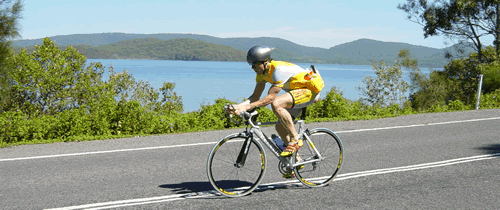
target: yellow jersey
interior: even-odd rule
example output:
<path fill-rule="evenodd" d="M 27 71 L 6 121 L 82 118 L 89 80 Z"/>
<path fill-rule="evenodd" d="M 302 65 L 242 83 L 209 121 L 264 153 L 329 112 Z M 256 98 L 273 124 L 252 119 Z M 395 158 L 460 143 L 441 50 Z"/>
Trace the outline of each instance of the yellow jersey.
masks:
<path fill-rule="evenodd" d="M 321 91 L 322 87 L 318 90 L 319 89 L 312 86 L 317 85 L 310 82 L 316 79 L 321 80 L 322 85 L 324 86 L 322 79 L 319 76 L 313 80 L 307 80 L 306 77 L 310 70 L 303 69 L 297 65 L 288 62 L 280 61 L 276 61 L 272 60 L 268 65 L 270 66 L 268 71 L 261 75 L 256 75 L 256 82 L 259 83 L 265 81 L 277 86 L 288 92 L 288 91 L 298 89 L 308 89 L 312 90 L 317 93 L 317 92 Z"/>

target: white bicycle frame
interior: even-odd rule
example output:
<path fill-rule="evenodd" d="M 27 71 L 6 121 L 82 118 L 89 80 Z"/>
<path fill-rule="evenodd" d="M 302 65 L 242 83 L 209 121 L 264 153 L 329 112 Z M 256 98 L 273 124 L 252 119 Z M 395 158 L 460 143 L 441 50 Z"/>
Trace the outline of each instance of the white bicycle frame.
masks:
<path fill-rule="evenodd" d="M 253 138 L 258 143 L 262 145 L 261 142 L 264 142 L 264 145 L 271 150 L 274 155 L 284 164 L 287 169 L 292 170 L 296 167 L 307 163 L 318 162 L 324 159 L 323 158 L 309 137 L 311 135 L 308 128 L 306 126 L 303 119 L 295 121 L 294 120 L 294 124 L 299 124 L 298 135 L 306 138 L 302 140 L 304 141 L 304 145 L 311 151 L 311 153 L 316 155 L 315 158 L 308 160 L 302 160 L 296 163 L 295 162 L 295 153 L 292 157 L 284 157 L 280 156 L 281 150 L 272 139 L 266 136 L 260 129 L 259 125 L 274 125 L 280 122 L 271 122 L 257 123 L 257 125 L 252 121 L 252 117 L 258 114 L 256 110 L 251 113 L 244 114 L 243 119 L 247 121 L 249 126 L 251 126 L 249 132 L 248 129 L 244 132 L 239 134 L 239 136 L 246 138 L 246 142 L 243 147 L 238 158 L 237 164 L 244 164 L 244 156 L 245 158 L 250 145 L 248 142 Z M 230 114 L 230 119 L 239 124 L 239 122 L 234 120 Z M 267 157 L 265 150 L 264 152 L 265 159 Z"/>

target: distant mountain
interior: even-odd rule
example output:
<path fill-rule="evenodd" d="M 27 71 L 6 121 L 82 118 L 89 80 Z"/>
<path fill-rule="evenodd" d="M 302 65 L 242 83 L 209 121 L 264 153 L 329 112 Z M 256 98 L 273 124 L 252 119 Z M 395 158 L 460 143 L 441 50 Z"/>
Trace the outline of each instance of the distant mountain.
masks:
<path fill-rule="evenodd" d="M 72 45 L 87 45 L 95 47 L 103 45 L 107 45 L 115 43 L 122 41 L 134 39 L 155 38 L 163 40 L 167 40 L 181 38 L 187 38 L 197 40 L 206 41 L 212 43 L 214 42 L 210 41 L 218 38 L 205 35 L 185 34 L 137 34 L 115 33 L 102 33 L 98 34 L 83 34 L 65 35 L 61 35 L 49 37 L 51 40 L 56 41 L 57 45 L 61 46 Z M 39 45 L 43 43 L 43 38 L 38 39 L 22 40 L 14 41 L 12 45 L 17 46 L 24 47 L 33 46 L 37 43 Z"/>
<path fill-rule="evenodd" d="M 212 61 L 244 61 L 246 53 L 228 46 L 210 43 L 193 39 L 181 38 L 164 41 L 156 38 L 147 38 L 145 39 L 137 39 L 121 41 L 113 44 L 100 46 L 94 48 L 98 51 L 108 52 L 111 56 L 109 57 L 98 57 L 101 58 L 116 58 L 139 59 L 172 60 L 189 60 Z"/>
<path fill-rule="evenodd" d="M 227 45 L 239 50 L 246 51 L 257 43 L 263 45 L 280 48 L 292 52 L 304 58 L 310 54 L 317 53 L 325 50 L 324 48 L 310 47 L 299 45 L 283 39 L 266 37 L 258 38 L 219 38 L 207 35 L 187 34 L 137 34 L 115 33 L 102 33 L 100 34 L 86 34 L 62 35 L 49 37 L 51 40 L 56 41 L 57 46 L 76 45 L 87 45 L 96 47 L 103 45 L 107 45 L 126 40 L 136 39 L 153 38 L 164 40 L 183 38 L 198 40 L 216 44 Z M 13 42 L 12 46 L 25 47 L 43 44 L 43 38 L 39 39 L 23 40 L 18 40 Z"/>
<path fill-rule="evenodd" d="M 144 39 L 137 39 L 121 41 L 113 44 L 95 47 L 87 45 L 72 45 L 81 53 L 88 58 L 95 59 L 140 59 L 163 60 L 181 60 L 204 61 L 244 61 L 246 56 L 245 52 L 228 46 L 215 44 L 192 39 L 186 39 L 180 38 L 166 41 L 154 38 L 148 38 Z M 29 52 L 34 49 L 34 47 L 26 47 Z M 24 47 L 14 47 L 18 50 Z M 61 46 L 62 50 L 66 48 L 66 46 Z"/>
<path fill-rule="evenodd" d="M 257 44 L 278 48 L 272 53 L 275 59 L 297 62 L 353 64 L 369 65 L 374 61 L 384 60 L 390 64 L 394 62 L 398 52 L 402 49 L 409 49 L 412 56 L 418 60 L 420 66 L 431 66 L 439 68 L 450 62 L 444 56 L 447 51 L 455 52 L 452 47 L 440 49 L 413 45 L 405 43 L 385 42 L 368 39 L 361 39 L 335 46 L 329 49 L 299 45 L 284 39 L 268 37 L 252 38 L 219 38 L 206 35 L 186 34 L 136 34 L 114 33 L 103 33 L 101 34 L 82 34 L 57 36 L 49 37 L 60 46 L 73 45 L 81 50 L 90 58 L 129 58 L 126 49 L 143 50 L 148 52 L 136 52 L 135 55 L 143 59 L 177 59 L 173 54 L 182 54 L 181 58 L 190 58 L 190 55 L 184 53 L 192 53 L 195 47 L 187 44 L 206 45 L 194 40 L 215 44 L 221 52 L 205 49 L 201 58 L 201 54 L 192 55 L 191 58 L 210 59 L 214 58 L 231 61 L 245 60 L 241 55 L 245 56 L 247 50 Z M 41 39 L 13 41 L 13 46 L 25 47 L 43 44 Z M 164 46 L 160 48 L 153 48 L 162 52 L 153 53 L 151 48 L 134 45 Z M 175 50 L 171 52 L 169 47 L 177 46 L 174 42 L 180 42 Z M 466 54 L 474 51 L 470 48 L 465 48 Z M 235 52 L 221 46 L 231 47 Z M 205 53 L 215 53 L 212 57 Z M 159 41 L 174 41 L 163 43 Z M 156 43 L 151 45 L 147 42 Z M 137 40 L 142 40 L 139 44 Z"/>
<path fill-rule="evenodd" d="M 425 63 L 426 65 L 443 66 L 448 62 L 444 57 L 444 52 L 442 49 L 438 49 L 427 47 L 413 45 L 405 43 L 389 42 L 385 42 L 368 39 L 360 39 L 355 41 L 335 46 L 321 53 L 314 55 L 323 60 L 327 60 L 336 59 L 336 60 L 349 59 L 366 64 L 371 64 L 373 60 L 378 61 L 383 60 L 392 63 L 397 56 L 397 53 L 402 49 L 409 49 L 412 56 L 418 59 L 419 63 Z M 436 62 L 435 58 L 438 58 Z"/>

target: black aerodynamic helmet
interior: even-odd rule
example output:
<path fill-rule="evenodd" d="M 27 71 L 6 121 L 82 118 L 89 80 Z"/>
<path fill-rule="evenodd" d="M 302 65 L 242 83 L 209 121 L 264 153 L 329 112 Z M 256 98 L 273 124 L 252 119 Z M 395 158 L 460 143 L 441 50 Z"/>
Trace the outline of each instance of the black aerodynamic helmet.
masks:
<path fill-rule="evenodd" d="M 248 64 L 252 65 L 255 62 L 260 61 L 258 62 L 263 62 L 271 60 L 271 53 L 273 49 L 265 46 L 261 46 L 257 45 L 249 49 L 248 53 L 247 54 L 247 60 Z"/>

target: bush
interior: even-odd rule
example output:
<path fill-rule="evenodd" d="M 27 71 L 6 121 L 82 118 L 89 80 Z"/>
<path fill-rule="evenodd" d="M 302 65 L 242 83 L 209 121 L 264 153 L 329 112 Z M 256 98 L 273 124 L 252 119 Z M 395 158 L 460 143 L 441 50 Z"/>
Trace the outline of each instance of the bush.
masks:
<path fill-rule="evenodd" d="M 500 89 L 496 89 L 495 91 L 489 94 L 485 94 L 481 96 L 480 101 L 480 108 L 487 109 L 489 109 L 500 108 Z"/>
<path fill-rule="evenodd" d="M 449 111 L 462 111 L 471 109 L 471 107 L 466 105 L 461 101 L 460 100 L 456 100 L 449 103 L 448 102 L 447 109 Z"/>
<path fill-rule="evenodd" d="M 469 57 L 453 60 L 445 66 L 443 71 L 432 71 L 429 77 L 417 72 L 412 72 L 411 76 L 416 88 L 414 93 L 410 96 L 413 106 L 416 110 L 422 111 L 427 109 L 434 110 L 440 110 L 436 107 L 443 107 L 439 109 L 449 109 L 443 106 L 450 106 L 451 109 L 465 109 L 475 104 L 477 91 L 479 74 L 484 74 L 483 92 L 487 94 L 494 91 L 500 87 L 500 58 L 497 54 L 495 49 L 490 46 L 482 50 L 483 58 L 483 63 L 479 62 L 477 53 L 471 53 Z M 463 103 L 466 107 L 459 107 L 463 105 L 457 104 L 457 100 Z"/>
<path fill-rule="evenodd" d="M 410 95 L 410 99 L 412 107 L 417 111 L 424 111 L 428 109 L 433 109 L 439 106 L 445 105 L 445 103 L 449 97 L 450 89 L 450 81 L 447 80 L 444 73 L 439 71 L 432 71 L 428 77 L 420 72 L 413 72 L 411 74 L 414 85 L 415 92 Z"/>
<path fill-rule="evenodd" d="M 358 103 L 353 103 L 347 99 L 343 98 L 343 93 L 338 90 L 333 86 L 330 91 L 326 93 L 326 97 L 314 104 L 308 107 L 307 112 L 307 116 L 311 118 L 347 118 L 355 113 L 359 112 L 359 108 L 360 104 Z"/>

